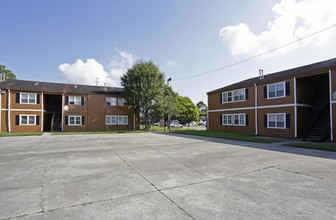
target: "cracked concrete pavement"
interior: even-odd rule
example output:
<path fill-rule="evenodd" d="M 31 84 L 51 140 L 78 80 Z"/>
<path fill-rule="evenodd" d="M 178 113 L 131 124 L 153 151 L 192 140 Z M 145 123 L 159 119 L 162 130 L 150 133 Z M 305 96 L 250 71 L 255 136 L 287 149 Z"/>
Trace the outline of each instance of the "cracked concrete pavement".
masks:
<path fill-rule="evenodd" d="M 336 219 L 336 153 L 285 147 L 280 144 L 260 144 L 169 134 L 140 133 L 136 134 L 85 135 L 58 136 L 46 135 L 39 137 L 16 137 L 0 138 L 0 219 Z"/>

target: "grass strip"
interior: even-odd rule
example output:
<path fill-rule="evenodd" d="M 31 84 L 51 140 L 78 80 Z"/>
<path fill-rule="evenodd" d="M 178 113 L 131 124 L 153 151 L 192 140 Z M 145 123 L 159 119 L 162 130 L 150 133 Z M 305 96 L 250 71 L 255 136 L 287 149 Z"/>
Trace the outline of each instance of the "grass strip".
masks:
<path fill-rule="evenodd" d="M 336 144 L 334 143 L 317 143 L 305 142 L 301 142 L 299 143 L 294 143 L 284 144 L 284 146 L 297 147 L 301 148 L 314 149 L 329 151 L 336 151 Z"/>
<path fill-rule="evenodd" d="M 39 132 L 25 133 L 14 133 L 0 132 L 0 137 L 9 137 L 24 136 L 40 136 L 44 133 Z"/>
<path fill-rule="evenodd" d="M 174 133 L 199 136 L 210 137 L 226 139 L 233 140 L 250 142 L 263 143 L 267 144 L 279 142 L 281 141 L 274 139 L 265 138 L 254 136 L 245 135 L 236 133 L 230 133 L 215 131 L 195 130 L 176 130 L 172 132 Z"/>
<path fill-rule="evenodd" d="M 111 134 L 128 133 L 143 133 L 147 131 L 139 130 L 119 130 L 117 131 L 96 131 L 80 132 L 53 132 L 50 134 L 55 135 L 79 135 L 96 134 Z"/>

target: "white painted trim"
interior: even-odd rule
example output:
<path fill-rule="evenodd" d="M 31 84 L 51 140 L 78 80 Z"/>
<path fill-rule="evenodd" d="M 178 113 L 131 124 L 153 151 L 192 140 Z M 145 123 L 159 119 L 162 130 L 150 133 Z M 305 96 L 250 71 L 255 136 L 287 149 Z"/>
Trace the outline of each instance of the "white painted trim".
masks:
<path fill-rule="evenodd" d="M 294 77 L 293 81 L 294 79 L 294 137 L 297 138 L 297 93 L 296 88 L 297 90 L 296 85 L 296 77 Z"/>
<path fill-rule="evenodd" d="M 331 103 L 332 104 L 336 104 L 336 100 L 332 100 Z"/>
<path fill-rule="evenodd" d="M 44 122 L 44 93 L 42 92 L 40 96 L 41 110 L 41 121 L 40 119 L 41 132 L 43 132 Z"/>
<path fill-rule="evenodd" d="M 258 135 L 258 97 L 257 90 L 257 86 L 258 85 L 254 84 L 255 88 L 255 135 Z"/>
<path fill-rule="evenodd" d="M 329 69 L 329 99 L 330 105 L 329 103 L 330 113 L 330 140 L 333 141 L 333 121 L 332 106 L 332 82 L 331 73 L 331 69 Z"/>
<path fill-rule="evenodd" d="M 8 130 L 9 134 L 11 131 L 11 127 L 10 118 L 11 120 L 10 115 L 11 110 L 10 107 L 10 98 L 11 100 L 10 95 L 10 91 L 8 88 L 8 115 L 7 113 L 8 117 Z"/>
<path fill-rule="evenodd" d="M 251 107 L 244 107 L 238 108 L 222 109 L 212 110 L 208 110 L 208 113 L 215 112 L 220 112 L 233 111 L 248 110 L 252 110 L 256 108 L 255 106 Z M 282 104 L 280 105 L 275 105 L 261 106 L 257 106 L 257 109 L 261 109 L 274 108 L 291 107 L 293 107 L 296 105 L 294 104 Z M 297 104 L 297 106 L 302 107 L 312 107 L 312 105 L 306 104 Z"/>
<path fill-rule="evenodd" d="M 273 99 L 282 98 L 286 97 L 286 81 L 284 81 L 282 82 L 275 83 L 269 84 L 267 86 L 267 99 Z M 282 96 L 269 97 L 269 87 L 274 85 L 276 87 L 277 84 L 283 84 L 284 90 L 284 95 Z M 275 96 L 277 92 L 277 91 L 276 89 L 275 92 Z"/>
<path fill-rule="evenodd" d="M 44 112 L 44 110 L 38 109 L 10 109 L 11 112 L 12 111 L 20 111 L 35 112 Z M 0 109 L 2 111 L 8 111 L 9 109 Z"/>

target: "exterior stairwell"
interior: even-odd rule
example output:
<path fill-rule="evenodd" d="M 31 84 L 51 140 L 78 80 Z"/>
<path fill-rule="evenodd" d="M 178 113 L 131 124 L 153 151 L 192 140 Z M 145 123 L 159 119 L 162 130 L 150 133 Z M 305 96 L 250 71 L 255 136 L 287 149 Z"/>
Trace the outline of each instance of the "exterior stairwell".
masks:
<path fill-rule="evenodd" d="M 303 140 L 305 141 L 320 142 L 324 142 L 329 133 L 330 126 L 329 124 L 330 116 L 329 109 L 325 109 L 320 115 L 316 121 L 313 125 L 311 129 Z"/>

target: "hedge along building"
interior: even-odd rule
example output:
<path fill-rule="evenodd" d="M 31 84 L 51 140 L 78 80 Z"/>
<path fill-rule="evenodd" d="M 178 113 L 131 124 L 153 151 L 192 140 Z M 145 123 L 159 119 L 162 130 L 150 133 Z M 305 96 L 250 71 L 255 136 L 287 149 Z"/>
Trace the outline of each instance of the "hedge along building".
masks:
<path fill-rule="evenodd" d="M 255 135 L 290 138 L 303 138 L 313 141 L 322 141 L 326 138 L 331 140 L 335 140 L 336 112 L 336 58 L 329 60 L 295 68 L 271 74 L 263 75 L 261 70 L 259 70 L 260 76 L 239 82 L 207 93 L 208 97 L 208 130 L 216 131 L 233 132 Z"/>
<path fill-rule="evenodd" d="M 54 83 L 19 80 L 0 81 L 0 88 L 1 92 L 0 99 L 0 132 L 32 132 L 55 131 L 85 131 L 126 130 L 139 129 L 139 117 L 133 114 L 130 106 L 126 105 L 125 99 L 123 96 L 123 89 L 119 88 L 83 85 Z"/>

